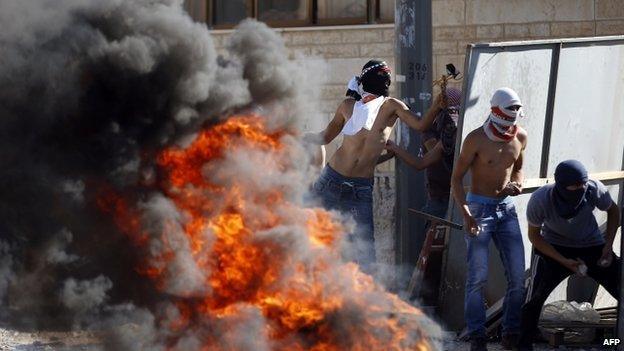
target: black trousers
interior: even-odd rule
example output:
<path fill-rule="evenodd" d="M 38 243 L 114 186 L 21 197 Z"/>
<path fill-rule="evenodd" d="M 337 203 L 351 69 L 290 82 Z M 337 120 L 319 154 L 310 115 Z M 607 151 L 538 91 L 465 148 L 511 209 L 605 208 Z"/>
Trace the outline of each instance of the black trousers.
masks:
<path fill-rule="evenodd" d="M 533 338 L 537 333 L 537 326 L 542 307 L 550 294 L 559 284 L 573 272 L 556 261 L 540 253 L 536 250 L 531 263 L 531 279 L 527 290 L 525 303 L 522 307 L 520 345 L 529 345 L 533 342 Z M 604 245 L 580 248 L 574 248 L 552 245 L 564 257 L 572 259 L 580 258 L 588 267 L 587 275 L 605 288 L 614 298 L 619 299 L 620 258 L 613 253 L 613 261 L 609 267 L 600 267 L 597 263 L 601 256 Z"/>

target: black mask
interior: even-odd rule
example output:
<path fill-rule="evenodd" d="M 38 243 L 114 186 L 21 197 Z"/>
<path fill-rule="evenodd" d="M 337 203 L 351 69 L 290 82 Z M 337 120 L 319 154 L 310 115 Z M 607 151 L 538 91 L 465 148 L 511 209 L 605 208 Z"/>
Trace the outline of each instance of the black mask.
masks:
<path fill-rule="evenodd" d="M 587 202 L 587 197 L 589 186 L 587 172 L 583 165 L 579 161 L 573 160 L 568 160 L 560 163 L 555 170 L 555 185 L 552 196 L 557 213 L 565 219 L 569 219 L 577 215 Z M 583 188 L 574 190 L 568 190 L 566 186 L 580 184 L 587 183 Z"/>
<path fill-rule="evenodd" d="M 390 70 L 384 61 L 371 60 L 363 68 L 360 80 L 364 91 L 379 96 L 389 96 L 389 88 L 391 84 L 391 79 Z"/>
<path fill-rule="evenodd" d="M 556 210 L 559 215 L 565 219 L 569 219 L 577 215 L 587 202 L 586 193 L 587 195 L 588 185 L 580 189 L 573 190 L 569 190 L 562 186 L 556 184 L 553 190 L 553 198 Z"/>

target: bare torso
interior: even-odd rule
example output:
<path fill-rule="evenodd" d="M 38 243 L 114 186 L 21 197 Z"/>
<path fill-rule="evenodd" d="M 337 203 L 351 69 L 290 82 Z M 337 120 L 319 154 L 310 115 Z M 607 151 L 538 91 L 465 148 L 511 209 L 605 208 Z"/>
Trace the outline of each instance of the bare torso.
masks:
<path fill-rule="evenodd" d="M 475 194 L 491 197 L 498 197 L 509 181 L 515 164 L 521 156 L 521 152 L 526 144 L 527 135 L 525 130 L 520 127 L 518 133 L 512 141 L 506 143 L 491 141 L 486 135 L 482 128 L 472 131 L 469 135 L 476 148 L 474 159 L 470 167 L 471 173 L 471 192 Z"/>
<path fill-rule="evenodd" d="M 373 177 L 378 158 L 383 151 L 387 140 L 390 136 L 393 127 L 397 118 L 392 105 L 392 98 L 388 98 L 381 107 L 370 131 L 363 128 L 353 136 L 345 135 L 342 144 L 333 155 L 329 162 L 330 166 L 339 173 L 347 177 L 364 177 L 368 178 Z M 348 99 L 343 102 L 344 106 L 343 112 L 346 120 L 351 117 L 355 100 Z"/>

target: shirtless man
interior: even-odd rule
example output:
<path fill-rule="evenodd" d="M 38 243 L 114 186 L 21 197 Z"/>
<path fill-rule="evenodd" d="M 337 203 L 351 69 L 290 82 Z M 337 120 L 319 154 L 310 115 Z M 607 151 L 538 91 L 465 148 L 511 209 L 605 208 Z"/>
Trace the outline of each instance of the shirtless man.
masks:
<path fill-rule="evenodd" d="M 342 144 L 336 151 L 313 186 L 314 193 L 320 198 L 324 207 L 353 215 L 356 223 L 356 230 L 350 237 L 354 250 L 349 258 L 360 264 L 364 271 L 371 272 L 375 259 L 373 227 L 372 193 L 375 167 L 385 155 L 380 158 L 397 118 L 405 122 L 409 127 L 422 131 L 430 127 L 434 120 L 436 114 L 428 114 L 423 120 L 414 115 L 405 104 L 397 99 L 388 97 L 388 92 L 391 81 L 390 69 L 384 61 L 371 60 L 363 67 L 361 75 L 351 80 L 347 93 L 348 97 L 339 105 L 334 117 L 323 132 L 304 136 L 306 141 L 324 145 L 331 143 L 341 132 L 344 136 Z"/>
<path fill-rule="evenodd" d="M 468 264 L 465 293 L 465 317 L 468 331 L 471 337 L 471 350 L 487 350 L 485 336 L 485 308 L 483 290 L 487 281 L 489 244 L 492 239 L 499 251 L 507 279 L 507 289 L 503 310 L 503 345 L 507 350 L 516 344 L 520 330 L 520 313 L 523 300 L 525 267 L 523 242 L 516 211 L 511 197 L 521 193 L 523 177 L 522 169 L 523 154 L 527 141 L 527 135 L 525 130 L 516 125 L 516 120 L 522 113 L 522 104 L 516 92 L 508 88 L 501 88 L 495 92 L 491 100 L 491 112 L 483 127 L 471 131 L 465 139 L 458 159 L 455 164 L 451 182 L 453 196 L 464 217 L 465 239 L 467 246 L 467 260 Z M 466 195 L 463 185 L 463 177 L 469 169 L 471 173 L 471 191 Z"/>

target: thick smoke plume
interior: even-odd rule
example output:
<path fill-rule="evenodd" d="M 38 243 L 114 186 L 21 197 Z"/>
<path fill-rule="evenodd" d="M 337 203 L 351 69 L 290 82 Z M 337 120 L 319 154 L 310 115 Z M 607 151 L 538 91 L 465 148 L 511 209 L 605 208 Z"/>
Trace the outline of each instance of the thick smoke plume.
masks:
<path fill-rule="evenodd" d="M 178 303 L 215 294 L 205 280 L 214 272 L 197 264 L 196 257 L 219 241 L 211 231 L 201 232 L 199 248 L 188 236 L 189 215 L 175 201 L 185 189 L 163 183 L 163 151 L 189 145 L 201 131 L 236 114 L 262 113 L 267 132 L 291 151 L 285 154 L 236 147 L 201 169 L 200 176 L 226 189 L 239 189 L 232 181 L 237 178 L 245 189 L 253 189 L 264 196 L 279 187 L 288 203 L 301 204 L 309 178 L 306 155 L 293 135 L 297 117 L 304 113 L 300 71 L 288 59 L 281 38 L 262 23 L 244 21 L 231 36 L 226 57 L 218 56 L 205 25 L 192 22 L 177 0 L 2 0 L 0 8 L 0 200 L 0 319 L 20 328 L 92 328 L 111 332 L 108 347 L 115 350 L 162 349 L 173 347 L 182 350 L 200 349 L 208 343 L 228 349 L 268 350 L 277 347 L 266 338 L 266 314 L 240 303 L 236 314 L 226 318 L 188 323 L 187 305 Z M 319 258 L 303 239 L 307 237 L 300 217 L 261 233 L 256 240 L 274 248 L 272 253 L 310 264 Z M 334 328 L 361 321 L 367 313 L 354 306 L 335 313 Z M 380 290 L 364 294 L 353 290 L 374 304 L 393 309 Z M 247 206 L 249 217 L 271 216 L 262 206 Z M 320 278 L 332 283 L 350 278 L 331 270 Z M 278 208 L 284 218 L 305 213 Z M 135 213 L 138 222 L 123 222 L 123 214 Z M 240 197 L 253 203 L 255 197 L 245 193 Z M 138 225 L 145 236 L 132 236 Z M 279 276 L 292 276 L 286 266 Z M 123 194 L 124 204 L 111 195 Z M 184 328 L 174 324 L 185 320 Z"/>

